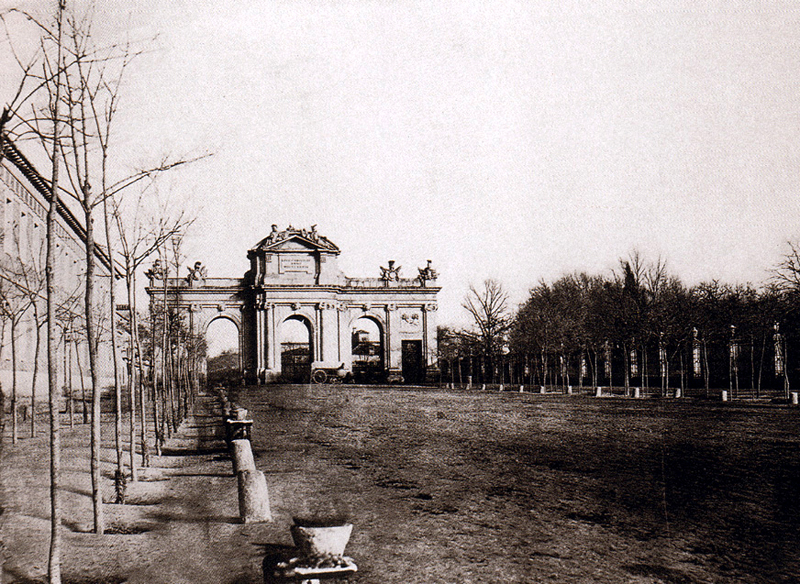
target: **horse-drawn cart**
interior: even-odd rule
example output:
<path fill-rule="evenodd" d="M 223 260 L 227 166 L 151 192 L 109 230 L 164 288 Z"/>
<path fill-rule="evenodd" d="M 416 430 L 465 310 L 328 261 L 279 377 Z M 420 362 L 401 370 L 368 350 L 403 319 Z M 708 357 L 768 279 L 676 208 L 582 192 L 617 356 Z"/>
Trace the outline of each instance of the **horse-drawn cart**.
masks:
<path fill-rule="evenodd" d="M 349 381 L 351 379 L 351 375 L 342 362 L 342 364 L 337 367 L 330 367 L 316 366 L 312 368 L 311 378 L 312 382 L 317 384 L 332 383 L 341 383 Z"/>

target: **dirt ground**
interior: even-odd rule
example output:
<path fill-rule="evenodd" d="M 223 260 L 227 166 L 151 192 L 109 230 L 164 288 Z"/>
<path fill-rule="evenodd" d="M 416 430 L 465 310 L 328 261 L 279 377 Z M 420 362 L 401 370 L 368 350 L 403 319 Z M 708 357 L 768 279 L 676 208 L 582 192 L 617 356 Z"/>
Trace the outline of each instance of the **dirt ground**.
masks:
<path fill-rule="evenodd" d="M 263 556 L 292 552 L 289 526 L 293 515 L 348 513 L 355 528 L 346 552 L 360 567 L 352 583 L 637 582 L 796 582 L 800 574 L 800 410 L 782 406 L 678 400 L 655 400 L 344 386 L 272 386 L 234 391 L 231 398 L 251 411 L 255 421 L 253 441 L 257 467 L 267 475 L 273 522 L 240 525 L 235 481 L 227 455 L 212 449 L 197 454 L 186 430 L 174 444 L 174 452 L 156 460 L 146 479 L 128 490 L 136 505 L 107 505 L 107 523 L 120 533 L 102 536 L 88 534 L 91 517 L 87 455 L 88 427 L 65 431 L 65 534 L 63 570 L 66 582 L 178 582 L 261 583 Z M 0 480 L 4 495 L 5 582 L 41 582 L 47 559 L 47 457 L 44 437 L 5 445 Z M 110 499 L 113 443 L 105 443 L 106 487 Z"/>

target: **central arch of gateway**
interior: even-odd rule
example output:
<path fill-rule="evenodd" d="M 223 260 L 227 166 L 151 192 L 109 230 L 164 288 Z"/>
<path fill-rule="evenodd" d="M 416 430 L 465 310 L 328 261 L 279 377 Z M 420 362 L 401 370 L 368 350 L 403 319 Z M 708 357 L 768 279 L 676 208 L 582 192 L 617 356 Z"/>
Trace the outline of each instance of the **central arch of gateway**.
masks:
<path fill-rule="evenodd" d="M 287 374 L 297 372 L 298 358 L 301 368 L 344 368 L 348 373 L 368 365 L 376 378 L 392 382 L 419 383 L 433 381 L 438 374 L 436 337 L 437 275 L 430 262 L 413 278 L 403 278 L 392 260 L 380 269 L 378 278 L 348 278 L 338 267 L 339 248 L 313 228 L 309 230 L 290 227 L 280 232 L 274 224 L 271 233 L 248 252 L 250 268 L 242 278 L 208 278 L 201 263 L 197 262 L 186 277 L 164 279 L 157 269 L 147 273 L 150 279 L 147 289 L 151 303 L 161 304 L 165 295 L 170 307 L 189 314 L 189 325 L 194 332 L 206 335 L 210 324 L 217 319 L 226 319 L 234 323 L 238 330 L 241 374 L 246 383 L 267 383 L 287 379 Z M 308 331 L 308 342 L 297 345 L 287 342 L 290 330 L 298 321 Z M 370 330 L 378 337 L 365 342 L 369 333 L 361 328 Z"/>

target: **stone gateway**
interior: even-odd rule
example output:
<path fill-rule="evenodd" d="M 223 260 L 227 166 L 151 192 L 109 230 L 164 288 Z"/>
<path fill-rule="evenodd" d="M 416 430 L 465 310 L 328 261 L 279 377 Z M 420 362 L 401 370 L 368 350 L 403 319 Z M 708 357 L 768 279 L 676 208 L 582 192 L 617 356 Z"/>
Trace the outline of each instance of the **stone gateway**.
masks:
<path fill-rule="evenodd" d="M 278 381 L 309 381 L 314 372 L 327 371 L 330 378 L 337 370 L 340 377 L 408 384 L 431 382 L 438 377 L 436 336 L 437 274 L 429 261 L 414 278 L 401 278 L 400 267 L 390 260 L 375 278 L 349 278 L 338 267 L 339 248 L 316 230 L 296 229 L 291 226 L 281 232 L 274 224 L 270 234 L 247 252 L 251 267 L 242 279 L 208 278 L 203 264 L 196 262 L 185 278 L 164 277 L 162 270 L 153 268 L 147 274 L 150 279 L 147 289 L 151 303 L 162 307 L 165 296 L 170 308 L 188 313 L 190 329 L 204 336 L 211 322 L 221 317 L 233 322 L 239 331 L 240 370 L 246 383 L 266 383 Z M 308 331 L 308 343 L 291 343 L 288 330 L 299 323 Z"/>

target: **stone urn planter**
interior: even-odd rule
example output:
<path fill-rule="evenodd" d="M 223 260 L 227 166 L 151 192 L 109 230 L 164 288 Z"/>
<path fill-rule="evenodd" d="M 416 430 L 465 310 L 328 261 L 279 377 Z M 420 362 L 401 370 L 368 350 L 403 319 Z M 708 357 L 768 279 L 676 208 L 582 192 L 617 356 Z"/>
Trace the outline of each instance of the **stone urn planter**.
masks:
<path fill-rule="evenodd" d="M 288 579 L 299 580 L 306 584 L 319 584 L 321 579 L 338 578 L 356 572 L 358 568 L 353 559 L 343 555 L 353 528 L 344 515 L 336 515 L 321 520 L 318 516 L 311 519 L 294 518 L 294 524 L 290 528 L 291 534 L 297 549 L 297 557 L 271 565 L 266 557 L 264 570 L 265 582 L 284 581 Z M 278 580 L 270 580 L 270 575 Z"/>
<path fill-rule="evenodd" d="M 353 524 L 345 523 L 340 525 L 312 526 L 298 524 L 292 525 L 290 529 L 293 540 L 298 550 L 300 557 L 307 558 L 339 557 L 344 555 L 344 551 L 351 535 Z"/>

